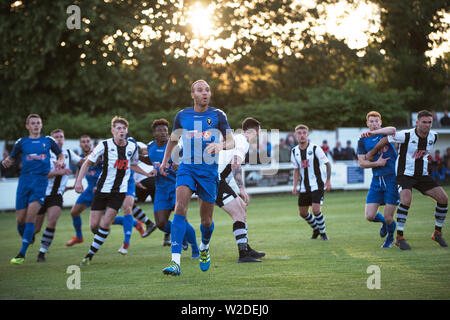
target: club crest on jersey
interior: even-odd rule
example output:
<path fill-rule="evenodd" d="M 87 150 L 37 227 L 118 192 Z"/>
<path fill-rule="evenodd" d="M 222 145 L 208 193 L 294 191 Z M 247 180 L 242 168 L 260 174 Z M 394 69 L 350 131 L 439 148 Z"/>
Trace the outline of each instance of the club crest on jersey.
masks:
<path fill-rule="evenodd" d="M 130 157 L 131 157 L 132 153 L 131 151 L 128 151 L 127 156 Z"/>
<path fill-rule="evenodd" d="M 312 155 L 312 153 L 314 152 L 310 151 L 309 150 L 308 155 Z"/>
<path fill-rule="evenodd" d="M 212 123 L 212 119 L 211 118 L 207 118 L 206 122 L 207 122 L 208 125 L 211 125 Z"/>
<path fill-rule="evenodd" d="M 431 139 L 428 143 L 429 145 L 433 145 L 433 141 Z"/>

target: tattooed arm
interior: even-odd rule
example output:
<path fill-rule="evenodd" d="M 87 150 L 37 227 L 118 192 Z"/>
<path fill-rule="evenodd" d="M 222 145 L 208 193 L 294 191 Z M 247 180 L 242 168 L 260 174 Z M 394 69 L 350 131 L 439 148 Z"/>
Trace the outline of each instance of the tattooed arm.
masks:
<path fill-rule="evenodd" d="M 248 195 L 245 190 L 243 179 L 242 172 L 241 164 L 243 160 L 239 156 L 235 155 L 233 159 L 231 167 L 232 167 L 232 170 L 233 176 L 240 191 L 240 195 L 244 198 L 244 202 L 248 205 L 249 201 L 250 200 Z"/>

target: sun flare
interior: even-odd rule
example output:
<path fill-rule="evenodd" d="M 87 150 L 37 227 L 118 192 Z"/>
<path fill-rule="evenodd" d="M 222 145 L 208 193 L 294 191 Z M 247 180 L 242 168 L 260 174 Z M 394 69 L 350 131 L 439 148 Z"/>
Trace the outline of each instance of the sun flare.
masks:
<path fill-rule="evenodd" d="M 210 36 L 213 32 L 214 25 L 211 21 L 212 7 L 203 8 L 198 2 L 192 8 L 188 14 L 188 22 L 192 27 L 193 32 L 195 36 L 202 38 L 206 38 Z"/>

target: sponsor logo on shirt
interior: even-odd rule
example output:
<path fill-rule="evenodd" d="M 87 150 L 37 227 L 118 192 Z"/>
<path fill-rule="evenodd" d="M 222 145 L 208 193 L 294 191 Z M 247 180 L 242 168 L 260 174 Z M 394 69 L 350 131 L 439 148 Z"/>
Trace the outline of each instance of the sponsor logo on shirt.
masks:
<path fill-rule="evenodd" d="M 428 153 L 428 151 L 426 150 L 416 150 L 412 157 L 414 159 L 421 159 L 425 157 Z"/>
<path fill-rule="evenodd" d="M 209 139 L 211 136 L 211 132 L 209 131 L 198 132 L 197 130 L 193 130 L 191 131 L 187 131 L 186 133 L 186 137 L 189 139 L 200 139 L 204 138 L 205 139 Z"/>
<path fill-rule="evenodd" d="M 37 160 L 39 161 L 44 160 L 48 157 L 47 156 L 46 154 L 28 154 L 30 155 L 26 155 L 26 161 L 30 161 Z"/>
<path fill-rule="evenodd" d="M 128 170 L 128 160 L 121 160 L 117 159 L 114 165 L 114 169 L 115 168 L 119 170 Z"/>

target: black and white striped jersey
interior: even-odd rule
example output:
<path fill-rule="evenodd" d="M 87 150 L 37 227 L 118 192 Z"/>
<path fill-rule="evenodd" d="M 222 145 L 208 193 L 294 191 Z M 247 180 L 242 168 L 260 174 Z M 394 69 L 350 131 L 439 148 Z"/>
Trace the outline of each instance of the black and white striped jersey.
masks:
<path fill-rule="evenodd" d="M 231 179 L 230 174 L 232 170 L 231 165 L 232 161 L 236 155 L 243 161 L 245 161 L 246 155 L 249 150 L 249 144 L 246 137 L 242 134 L 234 135 L 235 146 L 233 149 L 220 151 L 219 154 L 218 172 L 221 180 L 227 180 L 228 183 Z"/>
<path fill-rule="evenodd" d="M 433 147 L 437 140 L 437 133 L 431 130 L 426 138 L 422 138 L 418 136 L 415 128 L 412 129 L 404 130 L 397 132 L 393 135 L 388 136 L 388 141 L 391 143 L 396 143 L 400 144 L 399 153 L 397 163 L 397 175 L 416 176 L 424 176 L 428 175 L 428 157 L 431 153 Z"/>
<path fill-rule="evenodd" d="M 64 192 L 70 175 L 59 175 L 48 179 L 48 183 L 46 191 L 46 196 L 60 194 L 61 196 Z M 64 149 L 63 153 L 65 157 L 65 168 L 70 168 L 70 165 L 73 164 L 77 165 L 82 160 L 78 155 L 69 149 Z M 57 161 L 57 157 L 51 150 L 50 155 L 50 171 L 55 171 L 55 164 L 53 164 Z"/>
<path fill-rule="evenodd" d="M 102 171 L 97 183 L 97 191 L 103 193 L 111 193 L 113 192 L 126 193 L 130 176 L 130 164 L 137 164 L 139 159 L 138 145 L 135 141 L 128 139 L 126 146 L 117 146 L 112 137 L 99 143 L 88 157 L 88 159 L 94 163 L 101 157 L 103 158 Z"/>
<path fill-rule="evenodd" d="M 299 145 L 294 147 L 291 152 L 291 163 L 292 167 L 299 170 L 301 178 L 300 187 L 300 193 L 309 192 L 324 189 L 324 182 L 322 178 L 323 164 L 330 162 L 320 146 L 311 143 L 310 142 L 305 150 L 301 150 Z"/>

